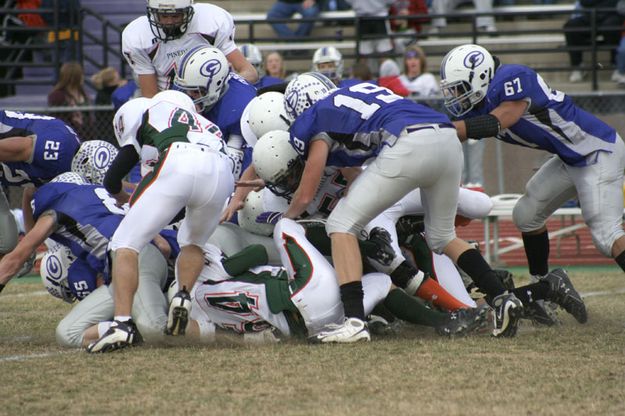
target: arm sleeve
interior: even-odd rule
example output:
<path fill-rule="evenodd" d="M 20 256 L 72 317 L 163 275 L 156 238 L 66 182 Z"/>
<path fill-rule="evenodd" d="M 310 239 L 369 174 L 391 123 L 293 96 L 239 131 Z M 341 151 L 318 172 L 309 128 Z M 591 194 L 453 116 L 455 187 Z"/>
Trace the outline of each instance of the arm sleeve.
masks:
<path fill-rule="evenodd" d="M 254 244 L 245 248 L 239 252 L 222 260 L 222 264 L 227 273 L 231 276 L 236 276 L 248 270 L 253 267 L 267 264 L 268 260 L 267 252 L 264 246 L 260 244 Z"/>
<path fill-rule="evenodd" d="M 113 195 L 119 193 L 122 188 L 122 179 L 129 173 L 132 168 L 139 160 L 139 156 L 132 145 L 128 145 L 121 148 L 118 154 L 108 170 L 103 181 L 103 185 L 108 192 Z"/>

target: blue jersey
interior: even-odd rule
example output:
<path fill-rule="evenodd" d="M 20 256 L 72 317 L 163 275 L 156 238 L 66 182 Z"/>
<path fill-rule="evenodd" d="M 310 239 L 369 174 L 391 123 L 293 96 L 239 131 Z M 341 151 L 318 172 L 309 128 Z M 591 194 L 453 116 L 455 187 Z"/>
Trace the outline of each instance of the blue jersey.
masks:
<path fill-rule="evenodd" d="M 283 79 L 267 75 L 261 77 L 258 82 L 254 84 L 255 89 L 259 89 L 273 85 L 280 84 L 284 83 L 285 81 Z"/>
<path fill-rule="evenodd" d="M 407 126 L 428 123 L 452 125 L 448 117 L 426 106 L 412 102 L 394 94 L 386 88 L 367 83 L 361 83 L 348 88 L 338 89 L 303 112 L 290 127 L 290 137 L 292 145 L 306 159 L 311 140 L 318 136 L 329 144 L 330 148 L 327 165 L 341 167 L 360 166 L 368 159 L 377 155 L 384 145 L 392 146 Z"/>
<path fill-rule="evenodd" d="M 72 159 L 80 146 L 80 140 L 74 131 L 62 121 L 52 117 L 12 111 L 0 111 L 0 139 L 15 136 L 36 136 L 33 154 L 31 162 L 3 162 L 0 171 L 0 180 L 5 185 L 19 186 L 32 183 L 36 186 L 40 186 L 60 174 L 71 170 Z"/>
<path fill-rule="evenodd" d="M 369 80 L 365 81 L 355 78 L 347 78 L 349 79 L 344 79 L 339 82 L 338 87 L 340 88 L 344 88 L 353 86 L 364 82 L 369 83 L 374 85 L 378 85 L 376 80 Z"/>
<path fill-rule="evenodd" d="M 69 288 L 76 298 L 79 301 L 83 299 L 97 288 L 97 283 L 98 271 L 94 269 L 85 261 L 81 259 L 75 259 L 68 269 L 68 274 L 67 279 Z"/>
<path fill-rule="evenodd" d="M 595 158 L 586 157 L 598 151 L 612 151 L 616 138 L 615 129 L 575 105 L 570 97 L 559 91 L 549 88 L 540 75 L 530 68 L 522 65 L 502 65 L 496 72 L 489 86 L 483 104 L 461 118 L 466 118 L 489 113 L 503 102 L 524 100 L 528 102 L 529 106 L 518 122 L 501 132 L 496 138 L 510 143 L 545 150 L 559 156 L 564 163 L 573 166 L 584 166 L 594 163 Z"/>
<path fill-rule="evenodd" d="M 241 77 L 235 74 L 231 74 L 228 83 L 228 90 L 210 110 L 202 113 L 203 116 L 217 125 L 223 134 L 224 141 L 227 142 L 231 135 L 235 135 L 242 136 L 240 125 L 241 117 L 246 106 L 256 95 L 256 89 Z"/>
<path fill-rule="evenodd" d="M 76 257 L 85 261 L 95 270 L 103 274 L 107 283 L 109 282 L 108 244 L 112 236 L 123 218 L 124 210 L 116 205 L 115 199 L 111 197 L 103 187 L 95 185 L 82 185 L 66 183 L 50 183 L 44 185 L 35 192 L 33 200 L 35 221 L 45 212 L 53 211 L 56 216 L 57 226 L 50 238 L 68 247 Z"/>

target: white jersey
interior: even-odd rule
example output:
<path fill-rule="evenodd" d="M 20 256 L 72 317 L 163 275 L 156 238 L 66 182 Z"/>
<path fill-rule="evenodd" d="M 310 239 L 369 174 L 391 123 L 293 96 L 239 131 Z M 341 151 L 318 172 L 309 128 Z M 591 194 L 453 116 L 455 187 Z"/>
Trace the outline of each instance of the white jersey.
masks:
<path fill-rule="evenodd" d="M 408 78 L 404 73 L 399 78 L 405 88 L 409 90 L 412 96 L 427 97 L 435 96 L 440 94 L 440 85 L 432 73 L 425 73 L 413 79 Z"/>
<path fill-rule="evenodd" d="M 225 10 L 217 6 L 209 4 L 196 4 L 192 6 L 195 12 L 185 33 L 179 38 L 165 42 L 157 39 L 152 32 L 148 17 L 144 16 L 137 18 L 127 25 L 122 34 L 122 51 L 128 63 L 136 75 L 156 74 L 158 78 L 158 85 L 160 90 L 167 90 L 172 85 L 178 60 L 191 48 L 201 45 L 208 45 L 218 48 L 227 56 L 237 48 L 234 42 L 235 29 L 232 16 Z"/>

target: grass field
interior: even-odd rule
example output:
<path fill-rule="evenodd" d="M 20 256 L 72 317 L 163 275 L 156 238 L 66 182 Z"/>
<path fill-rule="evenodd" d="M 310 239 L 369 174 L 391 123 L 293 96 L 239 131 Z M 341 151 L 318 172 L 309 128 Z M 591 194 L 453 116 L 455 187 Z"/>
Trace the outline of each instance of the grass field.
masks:
<path fill-rule="evenodd" d="M 625 415 L 625 276 L 615 267 L 596 269 L 571 269 L 570 275 L 578 290 L 585 294 L 589 317 L 588 324 L 580 325 L 563 311 L 558 312 L 564 324 L 556 328 L 536 327 L 524 321 L 517 337 L 512 339 L 493 339 L 486 333 L 458 339 L 441 339 L 430 329 L 404 324 L 396 337 L 378 338 L 367 344 L 314 346 L 295 342 L 258 346 L 233 345 L 140 347 L 105 355 L 87 355 L 84 351 L 60 349 L 54 339 L 54 326 L 71 307 L 43 293 L 41 284 L 35 279 L 11 283 L 0 296 L 0 415 L 96 415 L 113 414 L 136 415 L 353 415 Z"/>

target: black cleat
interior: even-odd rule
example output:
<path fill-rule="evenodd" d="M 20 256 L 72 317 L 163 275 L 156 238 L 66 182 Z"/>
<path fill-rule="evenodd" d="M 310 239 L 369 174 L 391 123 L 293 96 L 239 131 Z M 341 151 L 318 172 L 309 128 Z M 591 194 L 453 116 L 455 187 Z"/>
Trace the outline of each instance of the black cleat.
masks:
<path fill-rule="evenodd" d="M 445 336 L 462 336 L 466 334 L 482 327 L 486 324 L 488 317 L 489 306 L 485 304 L 475 308 L 459 309 L 453 312 L 449 313 L 447 321 L 442 325 L 435 328 L 436 332 L 440 335 Z"/>
<path fill-rule="evenodd" d="M 549 283 L 551 293 L 549 300 L 555 302 L 569 313 L 574 316 L 579 323 L 587 323 L 587 311 L 583 299 L 575 289 L 566 272 L 562 269 L 554 269 L 543 280 Z"/>

